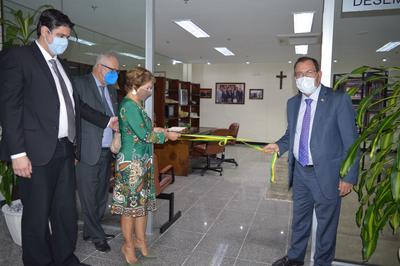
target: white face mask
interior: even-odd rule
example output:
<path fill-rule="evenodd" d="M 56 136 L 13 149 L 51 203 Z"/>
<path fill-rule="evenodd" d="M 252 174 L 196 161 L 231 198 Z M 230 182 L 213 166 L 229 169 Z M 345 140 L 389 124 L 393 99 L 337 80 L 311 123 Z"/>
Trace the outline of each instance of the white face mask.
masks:
<path fill-rule="evenodd" d="M 310 95 L 314 93 L 315 92 L 317 88 L 315 85 L 315 78 L 309 77 L 303 77 L 296 79 L 296 85 L 299 90 L 304 94 Z"/>

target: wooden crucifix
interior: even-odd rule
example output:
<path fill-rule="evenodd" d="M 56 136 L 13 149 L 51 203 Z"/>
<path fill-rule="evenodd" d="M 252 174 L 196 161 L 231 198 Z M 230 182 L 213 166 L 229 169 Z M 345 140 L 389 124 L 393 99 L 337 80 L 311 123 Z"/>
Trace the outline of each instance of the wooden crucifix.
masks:
<path fill-rule="evenodd" d="M 286 75 L 283 75 L 283 71 L 280 71 L 280 75 L 278 75 L 275 77 L 280 79 L 280 88 L 282 91 L 283 79 L 287 77 Z"/>

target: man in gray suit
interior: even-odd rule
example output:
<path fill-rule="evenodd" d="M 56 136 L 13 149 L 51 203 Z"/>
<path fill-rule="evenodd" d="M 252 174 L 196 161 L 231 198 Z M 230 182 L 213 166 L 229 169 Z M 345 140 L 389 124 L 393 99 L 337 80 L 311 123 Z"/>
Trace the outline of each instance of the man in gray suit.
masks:
<path fill-rule="evenodd" d="M 293 212 L 291 245 L 287 255 L 272 264 L 274 266 L 288 266 L 303 265 L 309 237 L 311 232 L 313 212 L 314 207 L 317 219 L 316 251 L 314 257 L 314 265 L 331 265 L 334 258 L 336 241 L 336 235 L 340 212 L 341 198 L 351 192 L 353 185 L 357 183 L 358 169 L 358 164 L 353 165 L 347 176 L 340 180 L 339 174 L 341 163 L 345 158 L 348 150 L 357 138 L 357 131 L 355 123 L 355 115 L 350 98 L 344 91 L 334 91 L 330 88 L 321 85 L 321 73 L 318 61 L 308 57 L 301 57 L 294 65 L 296 84 L 301 93 L 288 100 L 287 107 L 288 126 L 284 136 L 275 143 L 266 145 L 263 150 L 268 153 L 276 152 L 282 154 L 288 151 L 289 179 L 289 186 L 293 186 Z"/>
<path fill-rule="evenodd" d="M 101 225 L 101 220 L 105 211 L 108 197 L 109 179 L 111 175 L 111 165 L 112 155 L 110 149 L 113 136 L 112 130 L 99 128 L 83 120 L 82 123 L 82 145 L 81 160 L 77 163 L 76 168 L 77 179 L 79 196 L 83 213 L 84 226 L 83 233 L 83 239 L 92 241 L 99 252 L 109 252 L 110 248 L 106 240 L 115 237 L 105 233 Z M 106 53 L 98 56 L 95 66 L 90 74 L 75 79 L 75 85 L 81 99 L 94 109 L 101 111 L 108 115 L 113 116 L 117 115 L 117 92 L 111 85 L 116 83 L 118 76 L 119 63 L 117 57 L 112 53 Z"/>

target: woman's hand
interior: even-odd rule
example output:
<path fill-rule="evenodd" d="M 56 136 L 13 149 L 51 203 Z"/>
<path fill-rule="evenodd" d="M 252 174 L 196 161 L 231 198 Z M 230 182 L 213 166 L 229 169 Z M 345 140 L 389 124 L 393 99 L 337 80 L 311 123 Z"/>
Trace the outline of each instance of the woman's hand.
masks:
<path fill-rule="evenodd" d="M 154 127 L 153 131 L 154 129 L 154 132 L 159 133 L 164 132 L 165 134 L 166 130 L 165 128 L 158 127 Z"/>
<path fill-rule="evenodd" d="M 175 141 L 181 136 L 181 134 L 176 132 L 167 132 L 166 135 L 166 137 L 168 140 Z"/>

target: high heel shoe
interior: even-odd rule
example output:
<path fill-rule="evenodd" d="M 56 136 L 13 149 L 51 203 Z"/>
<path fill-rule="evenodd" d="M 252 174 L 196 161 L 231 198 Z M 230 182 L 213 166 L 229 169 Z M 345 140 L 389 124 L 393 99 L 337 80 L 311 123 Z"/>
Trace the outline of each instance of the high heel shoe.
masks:
<path fill-rule="evenodd" d="M 127 266 L 138 266 L 142 265 L 138 262 L 137 257 L 136 260 L 134 262 L 130 262 L 127 258 L 126 254 L 125 253 L 125 246 L 126 248 L 125 244 L 121 247 L 121 251 L 124 256 L 125 260 Z"/>
<path fill-rule="evenodd" d="M 134 245 L 136 250 L 137 249 L 139 251 L 141 256 L 147 259 L 156 259 L 157 257 L 157 255 L 153 252 L 148 250 L 147 247 L 146 242 L 143 243 L 145 244 L 139 245 L 137 241 L 136 240 Z"/>

